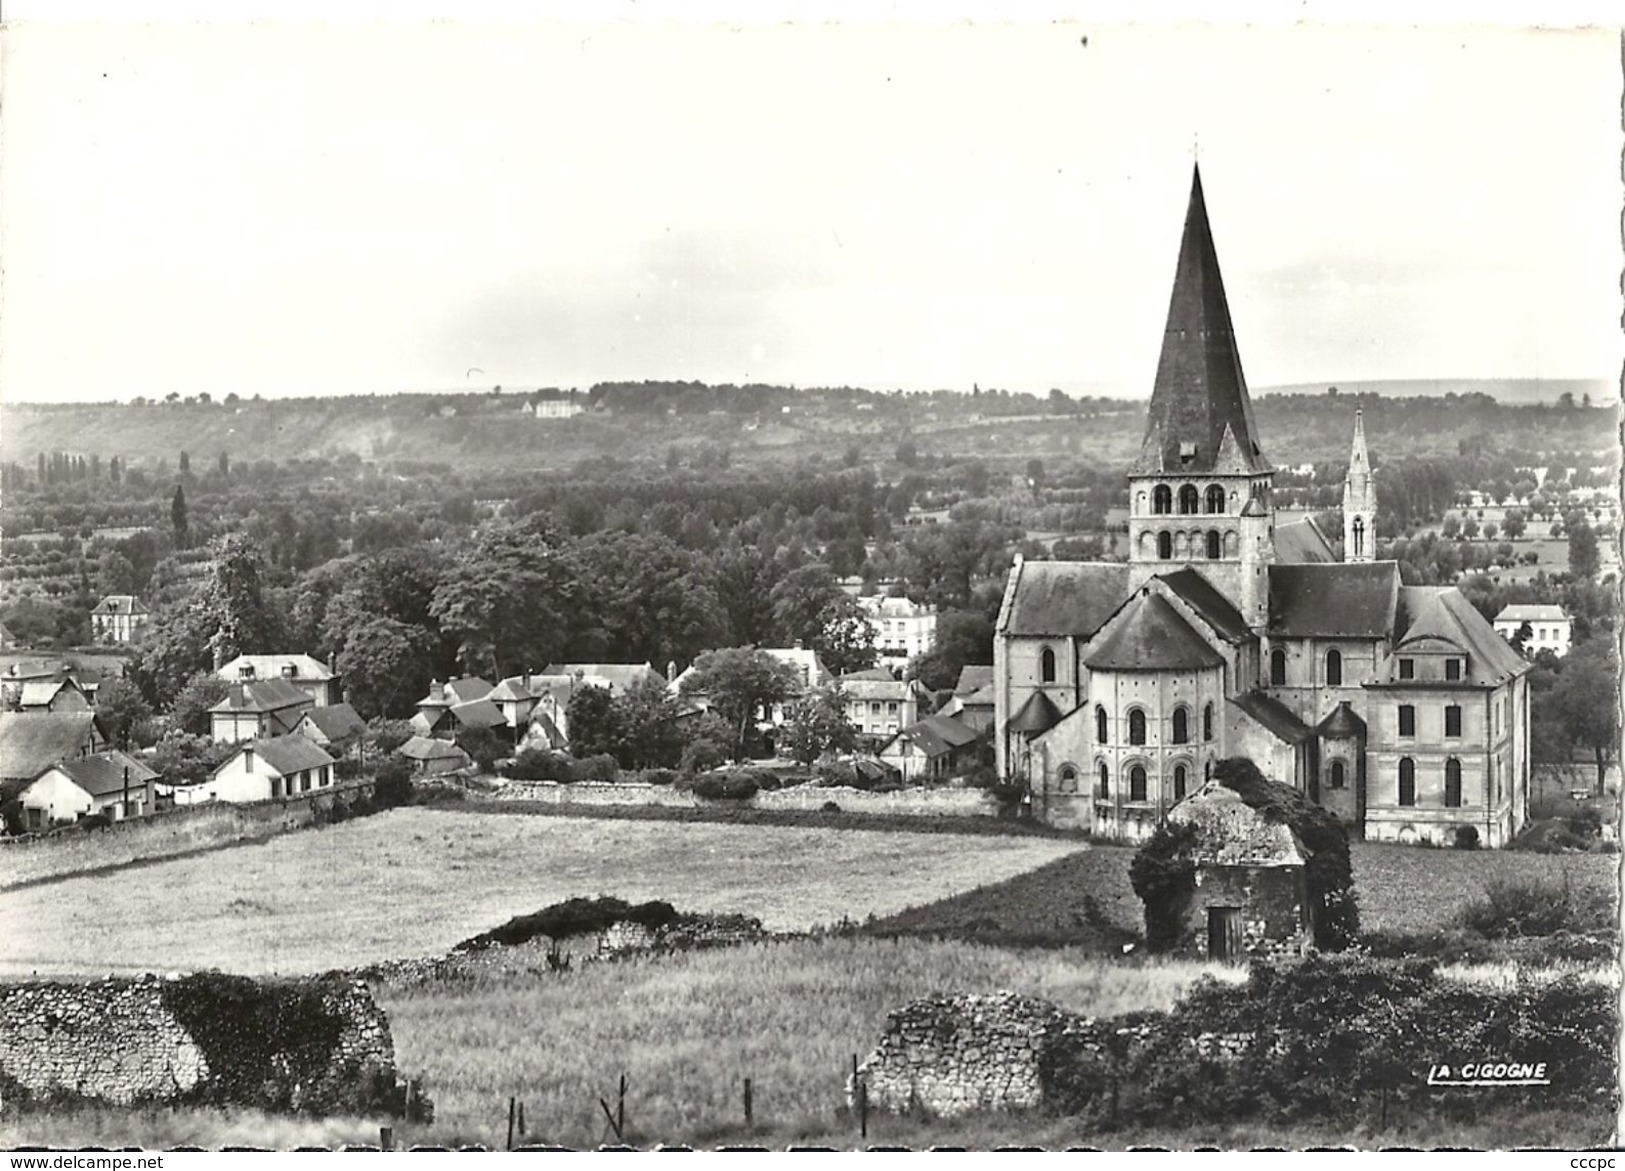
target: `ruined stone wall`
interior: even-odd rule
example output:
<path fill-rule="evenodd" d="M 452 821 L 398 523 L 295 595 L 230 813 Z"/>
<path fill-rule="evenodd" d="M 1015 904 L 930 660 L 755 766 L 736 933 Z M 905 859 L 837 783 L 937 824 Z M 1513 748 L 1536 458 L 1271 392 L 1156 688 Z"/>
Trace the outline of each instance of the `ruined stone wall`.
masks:
<path fill-rule="evenodd" d="M 387 1018 L 362 982 L 334 979 L 256 983 L 245 978 L 205 973 L 175 980 L 150 976 L 75 984 L 34 981 L 0 985 L 0 1084 L 8 1098 L 37 1101 L 78 1100 L 116 1104 L 198 1102 L 316 1113 L 389 1110 L 404 1100 L 395 1077 L 393 1045 Z"/>
<path fill-rule="evenodd" d="M 1244 957 L 1250 961 L 1302 956 L 1314 937 L 1307 909 L 1308 892 L 1302 867 L 1201 866 L 1197 867 L 1197 884 L 1183 915 L 1183 934 L 1170 953 L 1204 960 L 1209 958 L 1208 911 L 1210 907 L 1240 907 Z"/>

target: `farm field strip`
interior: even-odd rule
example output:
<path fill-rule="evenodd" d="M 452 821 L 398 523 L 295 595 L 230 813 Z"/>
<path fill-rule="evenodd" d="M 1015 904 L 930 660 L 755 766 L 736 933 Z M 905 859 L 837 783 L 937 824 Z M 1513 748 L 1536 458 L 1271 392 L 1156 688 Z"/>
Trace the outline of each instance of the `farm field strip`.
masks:
<path fill-rule="evenodd" d="M 129 871 L 8 892 L 0 902 L 0 976 L 129 973 L 210 968 L 249 974 L 297 974 L 438 952 L 510 918 L 574 896 L 612 894 L 633 901 L 663 899 L 686 911 L 735 912 L 757 917 L 771 930 L 790 931 L 889 913 L 1027 871 L 1083 848 L 1078 842 L 1029 838 L 494 815 L 410 808 Z"/>

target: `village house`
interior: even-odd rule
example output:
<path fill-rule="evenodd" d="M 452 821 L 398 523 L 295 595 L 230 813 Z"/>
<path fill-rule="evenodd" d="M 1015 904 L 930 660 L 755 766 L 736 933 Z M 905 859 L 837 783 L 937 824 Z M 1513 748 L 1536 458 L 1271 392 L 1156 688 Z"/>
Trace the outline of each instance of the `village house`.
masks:
<path fill-rule="evenodd" d="M 153 811 L 152 782 L 160 775 L 137 759 L 122 752 L 113 750 L 61 761 L 45 769 L 17 795 L 23 827 L 30 831 L 38 831 L 104 813 L 113 820 L 142 816 Z"/>
<path fill-rule="evenodd" d="M 584 413 L 587 409 L 585 397 L 573 388 L 567 391 L 550 388 L 538 391 L 535 398 L 529 402 L 528 408 L 536 419 L 558 419 L 571 418 Z"/>
<path fill-rule="evenodd" d="M 343 698 L 340 679 L 329 666 L 311 656 L 303 654 L 258 654 L 239 656 L 221 665 L 216 672 L 217 676 L 228 683 L 249 683 L 280 679 L 306 693 L 316 707 L 327 706 L 341 702 Z"/>
<path fill-rule="evenodd" d="M 473 762 L 462 749 L 447 741 L 423 736 L 414 736 L 399 747 L 396 752 L 411 763 L 416 773 L 430 775 L 450 772 L 470 767 Z"/>
<path fill-rule="evenodd" d="M 933 714 L 902 729 L 881 748 L 878 754 L 881 761 L 896 770 L 904 784 L 923 784 L 943 781 L 966 772 L 978 763 L 983 738 L 974 729 L 952 717 Z"/>
<path fill-rule="evenodd" d="M 640 664 L 626 663 L 551 663 L 540 674 L 545 681 L 561 680 L 568 681 L 572 687 L 591 686 L 619 694 L 644 686 L 667 687 L 667 678 L 646 661 Z"/>
<path fill-rule="evenodd" d="M 130 595 L 109 595 L 102 598 L 91 612 L 93 638 L 99 642 L 123 644 L 131 642 L 150 619 L 150 611 L 137 597 Z"/>
<path fill-rule="evenodd" d="M 359 757 L 367 725 L 348 702 L 328 706 L 307 708 L 293 729 L 293 733 L 305 737 L 336 759 Z"/>
<path fill-rule="evenodd" d="M 447 740 L 453 739 L 459 732 L 477 729 L 497 730 L 506 726 L 504 715 L 498 705 L 488 698 L 495 689 L 491 683 L 478 677 L 462 677 L 444 682 L 432 680 L 427 695 L 416 704 L 417 710 L 410 723 L 416 735 Z"/>
<path fill-rule="evenodd" d="M 1542 651 L 1550 651 L 1560 658 L 1570 650 L 1572 639 L 1572 620 L 1560 606 L 1549 604 L 1508 604 L 1493 619 L 1494 631 L 1513 646 L 1520 646 L 1519 638 L 1522 634 L 1521 650 L 1526 658 L 1533 658 Z"/>
<path fill-rule="evenodd" d="M 1507 845 L 1528 818 L 1529 744 L 1528 667 L 1455 587 L 1405 586 L 1397 562 L 1376 559 L 1376 485 L 1358 409 L 1344 484 L 1342 561 L 1309 519 L 1278 523 L 1272 488 L 1275 472 L 1263 453 L 1239 357 L 1198 173 L 1193 183 L 1142 449 L 1129 475 L 1128 562 L 1015 562 L 1001 604 L 995 635 L 995 747 L 1000 775 L 1029 789 L 1037 818 L 1110 838 L 1143 839 L 1227 757 L 1246 756 L 1335 813 L 1357 837 L 1450 844 L 1468 826 L 1491 848 Z"/>
<path fill-rule="evenodd" d="M 168 795 L 177 806 L 214 802 L 248 803 L 272 799 L 294 797 L 333 785 L 333 758 L 321 748 L 303 736 L 283 735 L 244 743 L 206 779 L 197 783 L 159 786 L 160 795 Z"/>
<path fill-rule="evenodd" d="M 106 739 L 91 711 L 58 713 L 0 712 L 0 781 L 30 782 L 48 768 L 61 762 L 85 757 L 100 751 L 106 746 Z"/>
<path fill-rule="evenodd" d="M 923 690 L 917 682 L 895 680 L 883 669 L 848 674 L 837 678 L 840 700 L 848 721 L 860 736 L 872 741 L 887 739 L 919 719 L 919 702 Z"/>
<path fill-rule="evenodd" d="M 873 632 L 878 661 L 885 666 L 900 670 L 912 659 L 933 649 L 935 643 L 937 616 L 935 607 L 922 603 L 917 604 L 904 597 L 860 596 L 856 601 L 867 618 Z"/>
<path fill-rule="evenodd" d="M 270 678 L 254 682 L 241 682 L 232 684 L 226 698 L 209 708 L 212 740 L 224 743 L 235 743 L 249 740 L 282 736 L 292 732 L 306 713 L 314 708 L 310 693 L 281 678 Z"/>
<path fill-rule="evenodd" d="M 82 687 L 69 675 L 53 680 L 31 680 L 23 683 L 18 696 L 18 710 L 25 713 L 49 713 L 89 711 L 93 707 L 93 703 Z"/>

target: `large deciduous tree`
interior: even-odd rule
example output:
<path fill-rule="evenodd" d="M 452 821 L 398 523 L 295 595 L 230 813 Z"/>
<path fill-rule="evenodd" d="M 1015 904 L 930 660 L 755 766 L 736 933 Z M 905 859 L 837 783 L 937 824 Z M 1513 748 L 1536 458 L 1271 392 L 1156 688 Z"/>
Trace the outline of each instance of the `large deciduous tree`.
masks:
<path fill-rule="evenodd" d="M 787 710 L 786 739 L 792 758 L 803 764 L 809 764 L 828 753 L 850 752 L 857 746 L 857 732 L 846 718 L 844 698 L 838 686 L 833 685 L 812 692 L 793 702 Z"/>
<path fill-rule="evenodd" d="M 671 661 L 687 662 L 718 639 L 725 620 L 705 562 L 664 536 L 608 532 L 581 538 L 571 546 L 571 556 L 578 569 L 583 597 L 591 600 L 584 608 L 584 628 L 578 642 L 606 661 L 648 661 L 663 670 Z"/>
<path fill-rule="evenodd" d="M 534 515 L 517 524 L 497 523 L 480 528 L 454 558 L 436 588 L 429 611 L 446 634 L 455 640 L 458 665 L 471 675 L 492 672 L 501 676 L 540 666 L 561 654 L 575 620 L 576 585 L 571 568 L 561 556 L 557 537 L 543 518 Z"/>
<path fill-rule="evenodd" d="M 751 647 L 735 647 L 708 652 L 700 656 L 682 685 L 683 695 L 693 697 L 704 696 L 711 708 L 729 725 L 733 738 L 733 755 L 736 760 L 744 756 L 758 714 L 795 694 L 800 685 L 794 670 L 767 653 Z"/>

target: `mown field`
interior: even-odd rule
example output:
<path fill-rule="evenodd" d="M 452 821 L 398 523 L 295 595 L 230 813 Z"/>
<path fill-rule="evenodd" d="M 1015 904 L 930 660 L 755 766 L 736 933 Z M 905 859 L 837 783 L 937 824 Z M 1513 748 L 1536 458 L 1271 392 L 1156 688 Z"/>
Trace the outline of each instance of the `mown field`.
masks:
<path fill-rule="evenodd" d="M 892 912 L 1025 872 L 1080 848 L 1079 842 L 1050 839 L 480 814 L 413 808 L 196 856 L 8 892 L 0 902 L 0 975 L 100 974 L 209 968 L 251 974 L 296 974 L 438 952 L 510 918 L 577 895 L 613 894 L 634 901 L 663 898 L 688 911 L 736 912 L 756 916 L 771 930 L 799 930 Z"/>

